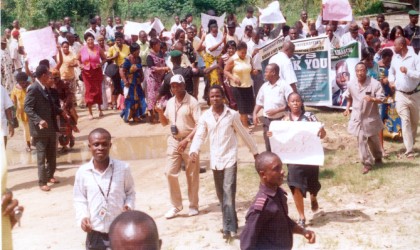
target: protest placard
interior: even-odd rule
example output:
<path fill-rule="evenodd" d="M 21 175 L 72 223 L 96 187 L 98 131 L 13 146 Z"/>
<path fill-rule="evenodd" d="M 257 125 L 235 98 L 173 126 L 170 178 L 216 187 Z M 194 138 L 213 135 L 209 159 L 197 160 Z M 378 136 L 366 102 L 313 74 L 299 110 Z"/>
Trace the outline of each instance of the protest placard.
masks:
<path fill-rule="evenodd" d="M 151 28 L 150 22 L 141 23 L 129 21 L 126 21 L 125 23 L 124 30 L 124 34 L 129 36 L 134 35 L 139 35 L 140 30 L 141 31 L 145 31 L 147 33 L 149 33 L 152 27 Z"/>
<path fill-rule="evenodd" d="M 29 68 L 36 68 L 41 60 L 47 59 L 51 59 L 57 52 L 57 47 L 55 37 L 51 27 L 48 26 L 42 29 L 34 30 L 21 33 L 21 36 L 24 48 L 27 55 L 27 59 L 29 63 Z"/>
<path fill-rule="evenodd" d="M 352 10 L 352 9 L 348 0 L 323 0 L 322 6 L 323 14 L 323 20 L 334 21 L 353 21 Z"/>
<path fill-rule="evenodd" d="M 288 164 L 296 164 L 320 166 L 324 164 L 324 151 L 320 139 L 317 135 L 322 124 L 318 122 L 305 122 L 283 121 L 272 121 L 268 130 L 272 132 L 272 136 L 269 138 L 271 146 L 272 152 L 279 156 L 283 163 Z"/>
<path fill-rule="evenodd" d="M 271 24 L 286 23 L 286 21 L 280 9 L 280 5 L 278 1 L 273 1 L 273 2 L 269 4 L 266 8 L 258 8 L 260 13 L 259 19 L 261 24 Z"/>
<path fill-rule="evenodd" d="M 219 17 L 215 16 L 208 15 L 203 13 L 201 13 L 201 24 L 205 31 L 208 32 L 209 32 L 208 28 L 208 24 L 211 19 L 215 19 L 219 28 L 221 31 L 224 26 L 224 22 L 226 14 L 227 13 L 225 13 Z"/>

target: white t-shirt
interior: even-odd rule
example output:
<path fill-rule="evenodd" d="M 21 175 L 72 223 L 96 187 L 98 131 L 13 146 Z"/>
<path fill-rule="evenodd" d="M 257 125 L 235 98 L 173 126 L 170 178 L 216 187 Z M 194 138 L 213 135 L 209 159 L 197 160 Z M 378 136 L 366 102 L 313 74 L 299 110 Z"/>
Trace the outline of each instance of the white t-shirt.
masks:
<path fill-rule="evenodd" d="M 257 28 L 258 19 L 254 16 L 250 18 L 245 17 L 242 22 L 242 27 L 245 28 L 245 26 L 250 25 L 254 28 L 253 29 Z"/>
<path fill-rule="evenodd" d="M 203 43 L 206 48 L 206 51 L 207 53 L 212 55 L 213 56 L 219 56 L 221 53 L 223 49 L 223 44 L 222 44 L 215 50 L 211 52 L 210 51 L 209 49 L 220 43 L 222 41 L 223 37 L 221 33 L 222 32 L 218 32 L 216 37 L 214 37 L 211 33 L 207 34 Z"/>
<path fill-rule="evenodd" d="M 6 89 L 1 85 L 0 86 L 0 139 L 3 140 L 3 136 L 7 136 L 8 134 L 8 130 L 6 113 L 5 110 L 9 108 L 14 106 L 12 101 L 9 96 Z"/>
<path fill-rule="evenodd" d="M 279 73 L 280 79 L 284 80 L 286 83 L 290 85 L 290 84 L 297 83 L 297 80 L 296 75 L 293 68 L 293 65 L 290 59 L 284 52 L 280 51 L 278 54 L 270 58 L 269 63 L 269 64 L 274 63 L 276 63 L 279 67 L 280 71 Z"/>
<path fill-rule="evenodd" d="M 273 115 L 274 116 L 269 116 L 267 113 L 268 110 L 275 109 L 286 106 L 288 97 L 293 91 L 289 84 L 287 84 L 283 81 L 280 78 L 274 85 L 269 82 L 265 82 L 260 89 L 256 98 L 256 105 L 263 106 L 263 115 L 268 118 L 273 119 L 281 118 L 284 114 L 284 112 L 280 112 Z"/>

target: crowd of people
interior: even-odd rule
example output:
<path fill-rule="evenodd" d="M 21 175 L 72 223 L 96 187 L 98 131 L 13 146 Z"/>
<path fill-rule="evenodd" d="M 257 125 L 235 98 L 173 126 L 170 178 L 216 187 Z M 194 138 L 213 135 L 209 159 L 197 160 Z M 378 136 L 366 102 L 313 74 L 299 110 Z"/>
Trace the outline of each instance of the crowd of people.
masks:
<path fill-rule="evenodd" d="M 17 117 L 24 130 L 26 151 L 36 148 L 39 184 L 41 191 L 51 191 L 51 185 L 60 181 L 55 178 L 57 141 L 64 147 L 74 145 L 73 132 L 78 132 L 76 107 L 88 109 L 88 120 L 102 118 L 106 109 L 118 110 L 124 122 L 147 122 L 170 126 L 166 172 L 170 195 L 170 208 L 164 216 L 168 219 L 176 217 L 183 209 L 178 176 L 184 164 L 188 188 L 189 216 L 199 215 L 199 151 L 208 136 L 210 144 L 210 166 L 223 216 L 223 239 L 237 238 L 238 226 L 235 205 L 238 142 L 237 136 L 241 137 L 256 160 L 255 166 L 261 180 L 260 189 L 246 217 L 246 224 L 241 236 L 241 249 L 292 248 L 292 233 L 302 234 L 313 244 L 316 234 L 306 229 L 303 199 L 309 191 L 312 211 L 318 211 L 317 194 L 321 187 L 318 177 L 320 167 L 289 164 L 287 180 L 299 214 L 297 223 L 288 218 L 284 192 L 280 187 L 284 176 L 280 158 L 271 152 L 269 127 L 272 121 L 318 122 L 314 114 L 306 112 L 299 90 L 299 85 L 291 60 L 295 50 L 294 39 L 326 35 L 332 47 L 338 48 L 358 41 L 362 49 L 362 60 L 352 69 L 341 63 L 336 65 L 337 83 L 342 82 L 337 99 L 338 106 L 347 106 L 344 115 L 351 115 L 348 131 L 357 137 L 363 175 L 367 173 L 387 155 L 383 145 L 383 124 L 392 108 L 399 114 L 401 126 L 394 125 L 393 130 L 400 129 L 406 150 L 404 155 L 408 159 L 415 159 L 414 145 L 419 118 L 420 96 L 420 28 L 417 24 L 419 12 L 409 11 L 410 23 L 403 29 L 398 25 L 391 29 L 383 14 L 377 15 L 376 22 L 364 17 L 361 23 L 323 20 L 322 13 L 315 19 L 309 19 L 306 11 L 301 11 L 300 20 L 293 25 L 260 23 L 258 16 L 254 16 L 254 7 L 248 7 L 244 20 L 240 24 L 234 15 L 229 15 L 223 27 L 219 27 L 216 19 L 210 19 L 207 27 L 196 27 L 190 14 L 181 19 L 176 15 L 170 38 L 162 36 L 166 29 L 158 34 L 155 29 L 140 31 L 138 35 L 126 36 L 121 18 L 107 17 L 107 26 L 102 25 L 100 15 L 89 20 L 90 27 L 83 33 L 83 43 L 72 26 L 71 17 L 49 22 L 57 43 L 57 56 L 43 60 L 33 70 L 29 65 L 20 36 L 25 31 L 15 19 L 12 30 L 6 29 L 1 40 L 1 87 L 2 137 L 13 136 Z M 105 249 L 115 231 L 112 227 L 114 219 L 123 211 L 133 210 L 135 202 L 134 182 L 127 164 L 109 157 L 111 134 L 100 127 L 91 132 L 88 137 L 92 160 L 80 168 L 75 177 L 74 200 L 78 224 L 87 234 L 86 249 Z M 261 46 L 280 36 L 284 37 L 282 49 L 267 62 L 263 62 L 258 52 Z M 262 122 L 266 151 L 259 155 L 252 133 L 252 128 Z M 211 107 L 202 113 L 198 101 L 199 85 L 202 76 L 206 86 L 202 97 Z M 161 243 L 154 232 L 154 248 L 160 247 Z M 327 133 L 322 126 L 317 135 L 322 139 Z M 355 71 L 356 78 L 349 80 L 349 70 Z M 236 33 L 240 27 L 244 29 L 240 36 Z M 264 233 L 265 228 L 273 228 L 269 233 Z M 208 11 L 209 15 L 215 16 L 214 11 Z M 262 109 L 262 121 L 258 117 Z M 98 115 L 92 114 L 96 107 Z"/>

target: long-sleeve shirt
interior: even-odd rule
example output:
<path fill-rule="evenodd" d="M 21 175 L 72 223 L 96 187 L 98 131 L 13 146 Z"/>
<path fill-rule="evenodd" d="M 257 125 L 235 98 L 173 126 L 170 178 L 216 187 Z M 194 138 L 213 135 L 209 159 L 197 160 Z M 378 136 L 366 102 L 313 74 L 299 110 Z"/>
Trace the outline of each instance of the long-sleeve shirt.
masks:
<path fill-rule="evenodd" d="M 202 145 L 208 134 L 210 143 L 210 165 L 213 170 L 221 170 L 232 167 L 237 162 L 238 142 L 236 135 L 237 134 L 241 137 L 250 150 L 253 155 L 258 153 L 257 147 L 255 142 L 241 123 L 239 113 L 225 106 L 223 111 L 217 121 L 216 120 L 213 114 L 213 107 L 212 107 L 203 113 L 199 120 L 197 130 L 191 145 L 189 154 L 194 153 L 198 153 L 201 145 Z"/>
<path fill-rule="evenodd" d="M 101 173 L 94 168 L 93 159 L 80 167 L 75 176 L 74 193 L 74 205 L 76 213 L 76 222 L 79 227 L 83 218 L 89 218 L 91 222 L 93 230 L 105 233 L 108 233 L 112 221 L 123 211 L 123 207 L 126 205 L 133 209 L 135 205 L 135 197 L 134 182 L 128 164 L 124 162 L 110 158 L 109 165 L 105 171 Z M 104 206 L 108 212 L 102 220 L 99 214 Z"/>
<path fill-rule="evenodd" d="M 400 54 L 395 54 L 392 59 L 391 66 L 390 66 L 388 78 L 389 82 L 395 82 L 396 90 L 400 91 L 409 92 L 413 91 L 418 85 L 420 81 L 420 59 L 418 55 L 416 55 L 414 51 L 408 50 L 406 55 L 403 59 Z M 407 73 L 405 74 L 401 72 L 400 67 L 407 67 Z"/>

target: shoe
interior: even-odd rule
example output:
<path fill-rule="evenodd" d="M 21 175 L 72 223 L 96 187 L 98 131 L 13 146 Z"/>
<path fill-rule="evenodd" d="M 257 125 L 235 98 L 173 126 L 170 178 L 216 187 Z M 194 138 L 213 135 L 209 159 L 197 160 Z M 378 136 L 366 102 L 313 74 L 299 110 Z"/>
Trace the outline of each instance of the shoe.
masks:
<path fill-rule="evenodd" d="M 224 232 L 223 230 L 222 234 L 223 232 L 223 239 L 228 240 L 230 240 L 231 236 L 231 233 L 228 231 Z"/>
<path fill-rule="evenodd" d="M 371 166 L 366 165 L 363 167 L 362 174 L 366 174 L 371 170 Z"/>
<path fill-rule="evenodd" d="M 166 219 L 170 219 L 176 217 L 178 214 L 182 209 L 183 208 L 179 209 L 175 207 L 174 207 L 172 208 L 167 212 L 166 212 L 164 216 L 165 216 Z"/>
<path fill-rule="evenodd" d="M 198 209 L 192 208 L 190 208 L 189 211 L 188 215 L 191 216 L 195 216 L 199 214 L 199 213 Z"/>
<path fill-rule="evenodd" d="M 43 191 L 47 192 L 51 190 L 51 188 L 47 185 L 42 185 L 44 186 L 40 186 L 40 189 Z"/>
<path fill-rule="evenodd" d="M 200 168 L 199 173 L 206 173 L 206 168 Z"/>
<path fill-rule="evenodd" d="M 298 218 L 297 223 L 300 227 L 305 228 L 305 221 L 306 223 L 305 219 L 299 219 Z"/>
<path fill-rule="evenodd" d="M 60 181 L 54 178 L 52 178 L 48 180 L 48 184 L 49 183 L 57 184 L 61 182 Z"/>
<path fill-rule="evenodd" d="M 382 158 L 377 158 L 379 159 L 375 159 L 375 164 L 382 164 L 383 163 Z"/>
<path fill-rule="evenodd" d="M 407 155 L 406 153 L 406 158 L 409 160 L 414 160 L 415 158 L 415 157 L 414 153 L 408 153 Z"/>
<path fill-rule="evenodd" d="M 316 199 L 312 201 L 311 202 L 311 208 L 312 212 L 316 212 L 318 210 L 319 206 L 317 200 Z"/>

